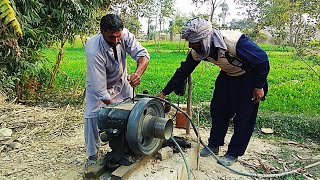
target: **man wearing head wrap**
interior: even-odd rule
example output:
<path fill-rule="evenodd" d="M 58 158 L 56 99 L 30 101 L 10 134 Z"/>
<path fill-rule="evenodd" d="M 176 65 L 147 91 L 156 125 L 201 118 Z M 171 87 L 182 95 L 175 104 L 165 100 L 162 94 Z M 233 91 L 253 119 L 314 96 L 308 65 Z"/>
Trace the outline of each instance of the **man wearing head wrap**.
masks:
<path fill-rule="evenodd" d="M 189 43 L 191 50 L 187 56 L 186 61 L 182 62 L 180 66 L 165 87 L 158 96 L 163 98 L 182 85 L 184 81 L 194 70 L 201 60 L 210 62 L 218 66 L 221 70 L 215 82 L 215 87 L 210 107 L 212 123 L 208 146 L 215 154 L 219 154 L 219 146 L 224 146 L 224 141 L 228 128 L 230 119 L 233 118 L 234 128 L 234 132 L 225 155 L 219 159 L 224 163 L 229 166 L 237 161 L 238 156 L 242 156 L 245 152 L 254 129 L 260 100 L 264 100 L 267 90 L 267 76 L 269 72 L 269 63 L 267 55 L 262 49 L 242 33 L 235 31 L 213 29 L 211 23 L 204 19 L 196 18 L 188 21 L 182 29 L 182 38 L 186 39 Z M 204 157 L 209 156 L 210 152 L 205 147 L 199 154 Z"/>

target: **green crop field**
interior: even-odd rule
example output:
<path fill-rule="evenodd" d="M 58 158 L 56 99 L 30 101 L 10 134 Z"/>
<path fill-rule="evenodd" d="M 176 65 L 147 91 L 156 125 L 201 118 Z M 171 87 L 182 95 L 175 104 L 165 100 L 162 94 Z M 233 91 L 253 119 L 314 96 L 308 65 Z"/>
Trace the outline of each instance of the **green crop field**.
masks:
<path fill-rule="evenodd" d="M 268 77 L 269 87 L 269 91 L 267 101 L 261 103 L 261 111 L 271 111 L 302 114 L 318 114 L 320 109 L 320 82 L 319 78 L 303 61 L 295 59 L 293 55 L 292 50 L 280 48 L 266 44 L 260 45 L 268 53 L 271 69 Z M 181 41 L 181 47 L 186 47 L 178 53 L 178 42 L 160 42 L 160 52 L 155 52 L 156 45 L 152 42 L 147 42 L 142 44 L 149 50 L 151 57 L 150 64 L 142 79 L 142 83 L 135 91 L 140 94 L 143 90 L 147 90 L 154 95 L 161 91 L 162 89 L 178 67 L 181 61 L 185 59 L 187 51 L 187 44 Z M 78 42 L 74 45 L 68 44 L 65 50 L 64 59 L 60 67 L 59 73 L 55 83 L 56 88 L 67 91 L 71 90 L 76 91 L 82 91 L 84 88 L 86 72 L 85 53 L 82 43 Z M 220 69 L 209 62 L 201 62 L 192 75 L 193 85 L 193 103 L 209 102 L 211 98 L 215 79 Z M 43 52 L 53 65 L 57 55 L 57 48 L 43 50 Z M 134 72 L 136 65 L 129 55 L 128 62 L 128 73 Z M 320 72 L 320 66 L 314 64 L 311 60 L 309 63 L 317 72 Z M 175 94 L 173 93 L 168 97 L 173 100 L 177 99 Z M 185 102 L 185 97 L 181 100 Z"/>
<path fill-rule="evenodd" d="M 259 45 L 268 53 L 271 69 L 268 77 L 269 87 L 269 92 L 266 101 L 261 103 L 257 124 L 257 128 L 266 127 L 271 127 L 275 129 L 276 133 L 281 136 L 299 140 L 306 136 L 319 141 L 320 127 L 320 80 L 317 74 L 312 71 L 305 62 L 294 57 L 293 50 L 289 48 L 285 49 L 273 45 L 263 44 Z M 160 92 L 174 73 L 186 56 L 188 50 L 185 42 L 181 43 L 182 50 L 178 50 L 178 42 L 162 42 L 156 45 L 152 42 L 143 42 L 143 44 L 148 50 L 151 56 L 151 60 L 147 70 L 142 78 L 141 85 L 136 88 L 136 93 L 142 93 L 143 90 L 148 90 L 150 94 L 155 95 Z M 69 95 L 76 101 L 83 98 L 82 94 L 84 90 L 86 73 L 85 51 L 80 41 L 72 45 L 68 44 L 65 49 L 64 59 L 60 67 L 55 83 L 55 91 L 63 93 L 63 98 L 65 101 Z M 215 79 L 219 72 L 219 68 L 208 62 L 201 62 L 192 74 L 193 89 L 192 96 L 192 104 L 209 104 L 201 102 L 210 102 L 214 86 Z M 58 52 L 58 48 L 52 48 L 41 51 L 49 60 L 49 66 L 54 66 Z M 204 107 L 200 115 L 201 120 L 204 124 L 210 122 L 210 118 L 209 107 Z M 134 72 L 136 65 L 135 61 L 128 57 L 128 73 Z M 306 61 L 316 72 L 320 73 L 320 66 L 314 63 L 316 61 Z M 177 103 L 177 97 L 173 92 L 169 97 L 173 102 Z M 186 95 L 180 99 L 182 103 L 186 103 Z M 160 52 L 154 50 L 160 48 Z M 71 100 L 67 100 L 69 104 Z"/>

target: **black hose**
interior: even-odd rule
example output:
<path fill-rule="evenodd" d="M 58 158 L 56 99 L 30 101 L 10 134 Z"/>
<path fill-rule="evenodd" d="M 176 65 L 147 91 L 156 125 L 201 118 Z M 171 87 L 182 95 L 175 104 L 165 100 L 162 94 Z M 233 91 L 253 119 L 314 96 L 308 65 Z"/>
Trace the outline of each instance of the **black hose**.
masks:
<path fill-rule="evenodd" d="M 278 177 L 288 175 L 294 173 L 298 173 L 300 168 L 298 169 L 282 173 L 276 174 L 262 174 L 246 173 L 240 172 L 233 169 L 221 162 L 217 155 L 215 155 L 205 143 L 199 138 L 200 139 L 200 143 L 213 155 L 215 159 L 227 169 L 231 171 L 240 175 L 252 177 L 269 178 Z M 188 119 L 192 126 L 195 133 L 198 138 L 199 134 L 196 128 L 196 127 L 192 121 L 191 117 L 185 112 L 178 107 L 176 106 L 172 103 L 166 100 L 155 96 L 144 94 L 137 94 L 137 96 L 139 96 L 157 99 L 165 103 L 167 103 L 185 115 Z M 318 165 L 320 165 L 320 162 L 316 162 L 318 163 L 312 164 L 312 167 Z M 307 166 L 303 168 L 307 168 L 309 166 Z"/>

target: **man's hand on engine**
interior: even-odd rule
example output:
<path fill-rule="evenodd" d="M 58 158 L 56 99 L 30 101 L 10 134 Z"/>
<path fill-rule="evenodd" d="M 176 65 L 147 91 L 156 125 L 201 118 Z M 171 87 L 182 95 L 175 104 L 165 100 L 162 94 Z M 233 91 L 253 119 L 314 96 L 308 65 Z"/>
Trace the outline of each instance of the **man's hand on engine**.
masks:
<path fill-rule="evenodd" d="M 156 96 L 162 99 L 165 99 L 166 95 L 162 92 L 161 92 Z"/>
<path fill-rule="evenodd" d="M 128 80 L 131 86 L 134 87 L 138 86 L 140 84 L 141 80 L 141 76 L 137 73 L 132 73 L 128 78 Z"/>

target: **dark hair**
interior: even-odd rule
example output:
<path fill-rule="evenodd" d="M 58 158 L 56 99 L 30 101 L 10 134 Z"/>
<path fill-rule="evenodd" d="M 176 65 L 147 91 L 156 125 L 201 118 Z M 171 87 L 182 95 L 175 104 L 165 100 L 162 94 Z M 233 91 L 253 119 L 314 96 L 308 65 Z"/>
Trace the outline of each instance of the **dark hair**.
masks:
<path fill-rule="evenodd" d="M 114 32 L 123 30 L 124 25 L 121 19 L 118 15 L 112 14 L 107 14 L 101 18 L 100 25 L 100 30 L 106 32 Z"/>

